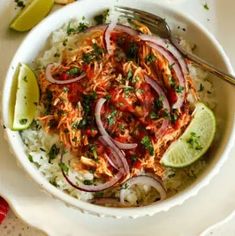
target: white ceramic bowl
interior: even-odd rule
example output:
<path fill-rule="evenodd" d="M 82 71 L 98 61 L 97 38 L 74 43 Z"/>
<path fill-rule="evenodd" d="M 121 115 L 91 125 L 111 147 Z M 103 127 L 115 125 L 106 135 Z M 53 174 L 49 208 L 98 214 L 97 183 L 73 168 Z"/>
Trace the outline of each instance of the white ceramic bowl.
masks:
<path fill-rule="evenodd" d="M 30 32 L 21 45 L 15 55 L 12 61 L 8 71 L 3 92 L 3 120 L 7 127 L 8 115 L 8 109 L 10 94 L 10 90 L 15 69 L 20 62 L 27 63 L 31 63 L 45 44 L 50 34 L 72 18 L 92 17 L 100 11 L 109 7 L 114 4 L 130 6 L 158 14 L 168 20 L 174 32 L 179 24 L 182 28 L 186 28 L 185 32 L 181 30 L 177 31 L 187 40 L 194 42 L 198 45 L 198 54 L 223 70 L 232 73 L 232 68 L 222 48 L 212 35 L 202 26 L 193 20 L 183 14 L 171 9 L 167 6 L 150 0 L 131 0 L 127 1 L 123 0 L 116 1 L 108 0 L 101 0 L 97 1 L 91 0 L 83 0 L 67 6 L 49 16 Z M 234 142 L 235 133 L 234 120 L 235 108 L 234 104 L 235 98 L 234 87 L 226 83 L 219 79 L 215 79 L 214 84 L 217 94 L 217 106 L 216 113 L 218 124 L 217 139 L 213 149 L 210 153 L 210 161 L 205 171 L 193 184 L 183 191 L 168 199 L 162 202 L 139 208 L 124 209 L 103 207 L 80 201 L 68 195 L 51 185 L 33 166 L 29 161 L 24 151 L 22 140 L 17 132 L 12 131 L 8 128 L 5 129 L 6 136 L 9 142 L 10 146 L 18 160 L 25 170 L 40 186 L 53 196 L 61 200 L 70 206 L 80 209 L 83 212 L 88 212 L 100 216 L 127 217 L 136 217 L 154 214 L 161 211 L 167 211 L 172 207 L 181 204 L 190 197 L 196 195 L 201 188 L 208 184 L 211 179 L 215 176 L 226 159 L 230 149 Z"/>

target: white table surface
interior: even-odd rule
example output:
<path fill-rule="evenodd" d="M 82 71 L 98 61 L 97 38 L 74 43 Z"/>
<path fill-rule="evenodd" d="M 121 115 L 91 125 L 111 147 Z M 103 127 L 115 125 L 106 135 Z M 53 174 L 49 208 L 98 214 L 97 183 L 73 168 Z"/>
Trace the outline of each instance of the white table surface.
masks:
<path fill-rule="evenodd" d="M 199 195 L 185 202 L 182 206 L 176 207 L 165 213 L 158 216 L 158 224 L 162 225 L 161 234 L 157 232 L 152 232 L 151 235 L 176 235 L 183 236 L 198 235 L 211 225 L 223 219 L 235 209 L 235 188 L 234 184 L 235 172 L 235 162 L 234 158 L 235 152 L 235 147 L 228 160 L 223 167 L 219 175 L 214 178 L 209 186 L 200 191 Z M 177 3 L 171 3 L 176 8 L 190 15 L 199 21 L 213 33 L 224 48 L 227 54 L 230 58 L 233 66 L 235 67 L 235 33 L 233 29 L 235 22 L 235 0 L 184 0 L 180 1 L 174 0 L 170 0 Z M 0 0 L 0 80 L 3 80 L 8 66 L 13 55 L 22 40 L 27 35 L 8 31 L 7 28 L 10 21 L 15 13 L 13 0 Z M 45 234 L 25 224 L 16 217 L 12 211 L 0 227 L 0 236 L 13 236 L 17 235 L 28 236 L 41 236 Z M 209 229 L 205 235 L 224 235 L 229 236 L 235 235 L 235 218 L 232 214 L 228 221 L 214 231 Z M 4 194 L 4 187 L 6 192 L 14 193 L 15 189 L 14 185 L 10 186 L 4 186 L 5 179 L 0 174 L 0 192 Z M 27 205 L 26 201 L 27 197 L 31 197 L 32 201 L 36 201 L 43 193 L 33 193 L 29 196 L 22 192 L 21 202 Z M 3 149 L 5 142 L 0 143 L 0 161 L 5 152 Z M 61 202 L 57 202 L 58 208 L 58 215 L 63 211 Z M 37 225 L 37 217 L 32 216 L 31 224 Z M 66 235 L 61 232 L 57 234 L 55 230 L 50 232 L 50 235 Z M 107 231 L 102 235 L 116 235 L 115 232 Z M 205 10 L 203 6 L 206 2 L 209 7 L 209 11 Z M 35 206 L 35 214 L 40 211 L 40 206 Z M 95 228 L 87 235 L 96 235 Z M 15 160 L 11 160 L 11 165 L 16 165 Z M 170 225 L 166 228 L 166 217 Z M 21 179 L 12 181 L 15 185 Z M 148 220 L 154 224 L 152 217 Z M 112 225 L 111 219 L 106 222 Z M 95 217 L 90 217 L 94 222 L 98 219 L 92 219 Z M 138 235 L 143 235 L 141 229 Z M 135 235 L 130 232 L 125 235 Z M 15 201 L 10 202 L 14 207 Z M 177 232 L 171 229 L 175 227 Z M 50 197 L 45 195 L 45 199 Z M 29 218 L 22 216 L 23 219 Z M 85 220 L 82 224 L 86 225 Z M 69 227 L 69 221 L 66 226 Z M 38 218 L 42 222 L 44 220 Z M 173 221 L 175 225 L 171 225 Z M 48 212 L 51 209 L 47 208 Z M 142 220 L 139 220 L 140 225 Z M 2 129 L 0 134 L 2 136 Z M 122 227 L 121 223 L 118 224 Z M 41 228 L 44 228 L 42 224 Z"/>

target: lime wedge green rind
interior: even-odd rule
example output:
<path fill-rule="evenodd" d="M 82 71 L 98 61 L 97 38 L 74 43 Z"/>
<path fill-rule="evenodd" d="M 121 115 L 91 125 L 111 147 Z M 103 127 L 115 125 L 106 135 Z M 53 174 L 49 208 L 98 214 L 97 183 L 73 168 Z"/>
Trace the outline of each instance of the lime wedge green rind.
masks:
<path fill-rule="evenodd" d="M 20 11 L 18 15 L 13 20 L 10 25 L 10 28 L 21 32 L 27 31 L 34 27 L 37 24 L 49 13 L 54 4 L 54 0 L 33 0 L 21 11 Z"/>
<path fill-rule="evenodd" d="M 202 103 L 198 103 L 195 108 L 192 121 L 191 122 L 181 137 L 176 141 L 170 145 L 170 146 L 164 154 L 160 162 L 164 165 L 168 167 L 179 168 L 187 166 L 193 163 L 203 156 L 210 146 L 214 138 L 216 129 L 216 122 L 215 117 L 213 113 L 206 105 Z"/>
<path fill-rule="evenodd" d="M 22 130 L 28 128 L 35 116 L 37 111 L 37 105 L 39 101 L 39 88 L 36 77 L 32 70 L 25 64 L 22 64 L 19 69 L 18 79 L 17 84 L 16 96 L 14 109 L 13 122 L 12 129 L 15 130 Z"/>

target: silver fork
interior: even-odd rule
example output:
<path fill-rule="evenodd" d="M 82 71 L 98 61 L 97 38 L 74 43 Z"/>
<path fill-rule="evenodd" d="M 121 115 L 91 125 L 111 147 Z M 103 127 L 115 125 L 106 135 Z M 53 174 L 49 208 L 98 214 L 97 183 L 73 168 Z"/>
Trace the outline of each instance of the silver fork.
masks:
<path fill-rule="evenodd" d="M 183 56 L 197 65 L 200 66 L 208 71 L 213 74 L 223 79 L 233 85 L 235 85 L 235 77 L 232 75 L 224 72 L 195 55 L 187 52 L 177 43 L 177 39 L 172 36 L 171 30 L 165 19 L 153 14 L 140 10 L 132 8 L 121 6 L 115 6 L 115 10 L 120 13 L 120 17 L 122 17 L 126 18 L 130 20 L 137 20 L 143 23 L 147 26 L 148 26 L 151 31 L 152 32 L 158 35 L 163 38 L 167 39 L 180 51 Z"/>

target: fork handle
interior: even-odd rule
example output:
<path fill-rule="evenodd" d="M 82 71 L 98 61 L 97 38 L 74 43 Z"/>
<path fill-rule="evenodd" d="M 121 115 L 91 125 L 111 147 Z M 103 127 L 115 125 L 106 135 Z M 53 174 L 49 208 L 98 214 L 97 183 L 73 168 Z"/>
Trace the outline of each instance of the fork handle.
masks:
<path fill-rule="evenodd" d="M 214 66 L 210 64 L 204 60 L 195 55 L 187 53 L 186 52 L 185 57 L 191 61 L 195 64 L 201 67 L 202 67 L 211 73 L 219 77 L 233 85 L 235 85 L 235 77 L 232 75 L 224 72 Z"/>

